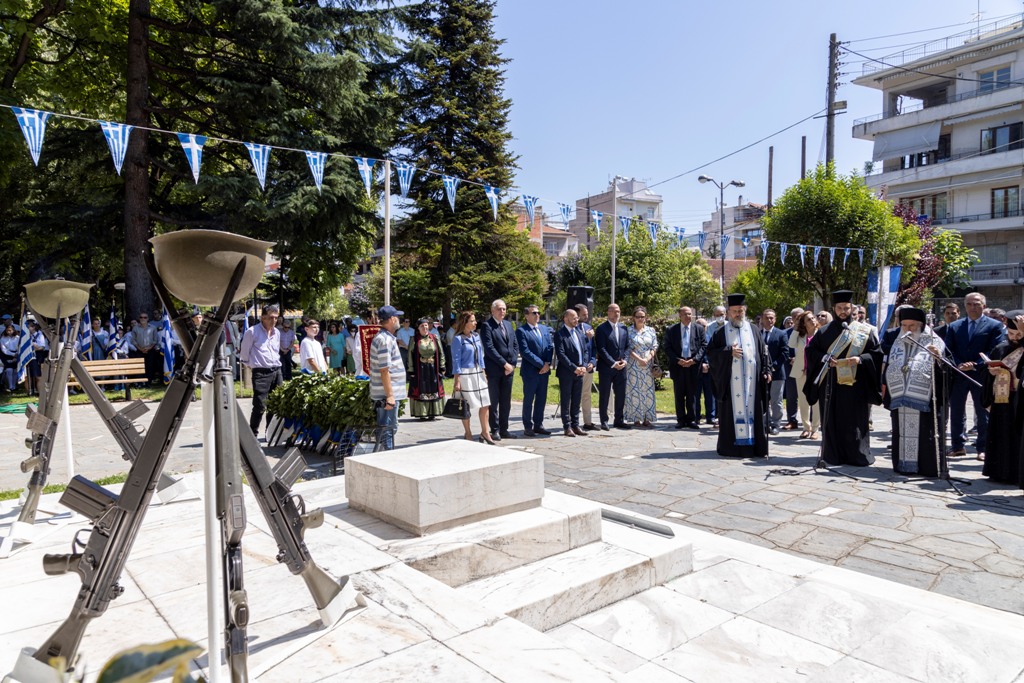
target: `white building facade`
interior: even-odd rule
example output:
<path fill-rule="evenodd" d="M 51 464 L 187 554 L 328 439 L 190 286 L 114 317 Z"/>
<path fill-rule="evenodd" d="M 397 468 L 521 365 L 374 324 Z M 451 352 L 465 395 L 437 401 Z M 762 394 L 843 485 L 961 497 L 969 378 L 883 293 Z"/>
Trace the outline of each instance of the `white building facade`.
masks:
<path fill-rule="evenodd" d="M 616 216 L 638 217 L 644 221 L 662 222 L 662 196 L 648 189 L 646 182 L 633 178 L 616 177 L 609 184 L 605 191 L 576 201 L 575 217 L 569 223 L 569 231 L 575 235 L 580 246 L 589 249 L 597 245 L 596 235 L 590 235 L 587 229 L 593 226 L 591 211 L 600 211 L 603 215 L 601 230 L 611 230 L 613 226 L 619 227 Z"/>

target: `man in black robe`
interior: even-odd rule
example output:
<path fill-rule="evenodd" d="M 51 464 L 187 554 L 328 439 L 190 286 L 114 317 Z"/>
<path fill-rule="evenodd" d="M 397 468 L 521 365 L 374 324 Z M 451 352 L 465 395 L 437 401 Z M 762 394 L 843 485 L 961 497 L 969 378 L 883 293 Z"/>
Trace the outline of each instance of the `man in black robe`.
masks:
<path fill-rule="evenodd" d="M 996 346 L 990 356 L 990 361 L 999 361 L 999 364 L 990 365 L 985 375 L 985 385 L 983 395 L 983 405 L 989 412 L 989 426 L 982 474 L 994 481 L 1024 487 L 1024 401 L 1021 397 L 1022 389 L 1021 378 L 1024 374 L 1024 359 L 1021 351 L 1024 334 L 1024 310 L 1014 310 L 1007 313 L 1007 340 Z"/>
<path fill-rule="evenodd" d="M 719 426 L 717 453 L 727 457 L 768 457 L 768 422 L 766 417 L 771 363 L 762 337 L 745 318 L 745 294 L 729 294 L 728 299 L 727 322 L 714 332 L 707 348 L 706 355 L 714 385 Z"/>
<path fill-rule="evenodd" d="M 815 334 L 807 347 L 807 379 L 803 389 L 810 405 L 820 405 L 823 436 L 822 457 L 827 464 L 866 466 L 875 462 L 870 450 L 869 424 L 871 405 L 881 405 L 880 378 L 882 354 L 877 336 L 871 327 L 852 318 L 852 291 L 833 291 L 834 319 Z M 823 379 L 818 383 L 819 374 Z"/>

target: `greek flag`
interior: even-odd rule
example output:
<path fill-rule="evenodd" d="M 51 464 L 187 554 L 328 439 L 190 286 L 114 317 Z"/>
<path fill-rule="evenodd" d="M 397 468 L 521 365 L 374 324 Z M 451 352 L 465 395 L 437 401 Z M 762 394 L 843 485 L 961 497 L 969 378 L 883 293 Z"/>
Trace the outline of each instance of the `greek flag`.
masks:
<path fill-rule="evenodd" d="M 110 358 L 117 349 L 120 343 L 121 338 L 118 332 L 117 325 L 118 321 L 113 307 L 111 307 L 107 326 L 108 332 L 108 336 L 105 351 L 106 357 Z"/>
<path fill-rule="evenodd" d="M 358 169 L 359 174 L 363 181 L 368 197 L 372 199 L 371 188 L 373 177 L 373 168 L 376 160 L 362 157 L 353 157 Z"/>
<path fill-rule="evenodd" d="M 322 184 L 327 154 L 322 152 L 318 152 L 304 151 L 318 191 L 322 193 Z"/>
<path fill-rule="evenodd" d="M 129 140 L 130 134 L 134 127 L 129 125 L 114 122 L 100 121 L 101 128 L 111 153 L 116 172 L 120 176 L 122 169 L 124 160 Z"/>
<path fill-rule="evenodd" d="M 798 251 L 802 267 L 806 267 L 805 260 L 805 245 L 799 243 L 798 247 Z"/>
<path fill-rule="evenodd" d="M 47 119 L 52 115 L 48 112 L 16 107 L 11 107 L 14 113 L 28 145 L 33 162 L 38 165 L 44 138 Z"/>
<path fill-rule="evenodd" d="M 416 168 L 412 164 L 405 162 L 397 162 L 395 166 L 399 181 L 401 193 L 401 197 L 404 199 L 407 197 Z"/>
<path fill-rule="evenodd" d="M 749 248 L 750 242 L 751 242 L 751 238 L 749 236 L 745 236 L 741 238 L 741 242 L 744 248 L 745 249 Z"/>
<path fill-rule="evenodd" d="M 535 207 L 539 198 L 535 196 L 523 195 L 522 196 L 523 203 L 529 219 L 529 225 L 531 229 L 534 223 Z"/>
<path fill-rule="evenodd" d="M 763 239 L 761 244 L 762 256 L 762 263 L 766 262 L 766 258 L 770 244 L 770 240 Z"/>
<path fill-rule="evenodd" d="M 206 140 L 205 136 L 191 134 L 177 133 L 177 136 L 186 156 L 196 184 L 198 183 L 203 150 Z"/>
<path fill-rule="evenodd" d="M 591 210 L 591 217 L 596 226 L 596 232 L 598 237 L 600 237 L 601 224 L 603 217 L 603 213 L 595 210 Z"/>
<path fill-rule="evenodd" d="M 877 250 L 873 250 L 872 257 L 872 265 L 873 265 L 877 264 L 878 250 L 876 249 Z"/>
<path fill-rule="evenodd" d="M 787 253 L 788 247 L 788 243 L 780 243 L 780 259 L 782 264 L 785 265 L 785 258 Z"/>
<path fill-rule="evenodd" d="M 816 267 L 818 263 L 819 256 L 822 249 L 823 248 L 819 246 L 815 246 L 813 253 L 813 265 Z"/>
<path fill-rule="evenodd" d="M 725 254 L 726 250 L 730 240 L 730 235 L 722 235 L 720 242 L 721 242 L 720 246 L 722 254 Z"/>
<path fill-rule="evenodd" d="M 701 232 L 697 234 L 698 240 L 698 248 L 703 251 L 705 243 L 707 236 L 707 232 Z"/>
<path fill-rule="evenodd" d="M 165 308 L 160 324 L 160 334 L 159 339 L 160 349 L 163 356 L 163 375 L 164 383 L 169 384 L 173 375 L 174 363 L 174 356 L 169 315 Z"/>
<path fill-rule="evenodd" d="M 571 206 L 567 204 L 558 203 L 559 208 L 562 219 L 563 224 L 565 229 L 568 229 L 569 218 L 572 210 Z"/>
<path fill-rule="evenodd" d="M 629 236 L 629 228 L 631 219 L 627 216 L 618 216 L 618 220 L 619 220 L 624 240 L 628 242 Z"/>
<path fill-rule="evenodd" d="M 94 338 L 91 325 L 91 317 L 88 304 L 85 305 L 81 320 L 81 330 L 79 334 L 79 349 L 86 359 L 92 360 L 92 346 L 94 342 Z"/>
<path fill-rule="evenodd" d="M 659 224 L 656 222 L 648 222 L 648 226 L 653 244 L 657 242 L 657 235 L 659 228 Z"/>
<path fill-rule="evenodd" d="M 844 255 L 843 264 L 844 270 L 847 266 L 848 259 L 849 257 L 851 252 L 851 248 L 845 248 L 844 251 Z"/>
<path fill-rule="evenodd" d="M 492 209 L 493 217 L 494 221 L 497 222 L 498 205 L 500 193 L 500 189 L 486 184 L 484 187 L 485 194 Z"/>
<path fill-rule="evenodd" d="M 682 246 L 685 240 L 684 235 L 685 229 L 677 227 L 674 227 L 674 231 L 676 235 L 677 241 L 677 248 Z"/>
<path fill-rule="evenodd" d="M 261 189 L 265 190 L 266 173 L 271 149 L 270 146 L 247 142 L 243 144 L 248 149 L 253 167 L 260 185 Z"/>
<path fill-rule="evenodd" d="M 857 249 L 860 265 L 862 267 L 863 267 L 864 261 L 864 251 L 861 247 Z"/>
<path fill-rule="evenodd" d="M 455 212 L 455 201 L 457 188 L 460 182 L 460 179 L 456 177 L 446 175 L 442 175 L 442 179 L 446 195 L 453 213 Z"/>
<path fill-rule="evenodd" d="M 21 322 L 21 328 L 19 342 L 19 349 L 17 367 L 18 384 L 24 381 L 27 375 L 27 368 L 29 364 L 35 357 L 31 339 L 31 334 L 28 327 L 28 316 L 27 312 L 23 312 Z"/>
<path fill-rule="evenodd" d="M 830 262 L 830 266 L 834 267 L 834 263 L 836 248 L 834 247 L 830 247 L 829 250 Z"/>
<path fill-rule="evenodd" d="M 885 330 L 894 308 L 896 295 L 899 289 L 902 267 L 895 265 L 869 270 L 867 278 L 868 321 L 881 331 Z"/>

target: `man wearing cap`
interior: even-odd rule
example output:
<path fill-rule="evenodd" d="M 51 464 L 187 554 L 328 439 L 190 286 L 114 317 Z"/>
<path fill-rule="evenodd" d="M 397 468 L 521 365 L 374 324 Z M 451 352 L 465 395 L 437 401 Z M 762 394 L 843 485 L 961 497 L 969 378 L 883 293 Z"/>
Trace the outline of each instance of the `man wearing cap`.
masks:
<path fill-rule="evenodd" d="M 870 434 L 869 425 L 871 406 L 882 404 L 880 381 L 882 353 L 877 336 L 869 325 L 857 321 L 853 316 L 852 291 L 840 290 L 832 293 L 835 318 L 815 334 L 807 347 L 807 367 L 804 391 L 810 404 L 820 406 L 823 436 L 822 457 L 827 464 L 865 466 L 875 462 L 870 450 Z"/>
<path fill-rule="evenodd" d="M 279 332 L 276 327 L 279 311 L 277 305 L 268 305 L 263 307 L 259 325 L 249 328 L 242 337 L 239 352 L 239 360 L 251 370 L 253 392 L 252 409 L 250 417 L 250 426 L 254 435 L 258 435 L 259 426 L 265 412 L 265 404 L 270 392 L 284 382 L 281 369 Z"/>
<path fill-rule="evenodd" d="M 401 351 L 395 334 L 400 326 L 400 317 L 405 313 L 392 306 L 386 305 L 377 310 L 377 317 L 382 328 L 373 339 L 370 349 L 370 395 L 375 404 L 379 433 L 378 442 L 383 450 L 390 450 L 394 448 L 394 434 L 397 430 L 398 401 L 406 399 L 406 373 Z"/>
<path fill-rule="evenodd" d="M 295 343 L 296 336 L 291 320 L 285 318 L 281 324 L 282 326 L 279 332 L 280 340 L 280 348 L 282 375 L 285 381 L 292 379 L 293 369 L 293 347 Z"/>
<path fill-rule="evenodd" d="M 725 457 L 768 457 L 768 389 L 771 378 L 771 364 L 763 338 L 746 319 L 745 294 L 730 294 L 727 298 L 727 321 L 714 332 L 705 352 L 715 388 L 717 414 L 719 425 L 717 452 Z"/>
<path fill-rule="evenodd" d="M 893 434 L 892 462 L 894 471 L 903 474 L 918 474 L 925 477 L 937 477 L 941 471 L 939 460 L 940 447 L 939 440 L 944 439 L 946 420 L 942 407 L 944 392 L 943 388 L 948 379 L 943 365 L 937 360 L 945 351 L 945 344 L 926 323 L 925 311 L 909 306 L 899 310 L 900 334 L 889 351 L 888 362 L 883 378 L 884 392 L 884 404 L 890 411 Z"/>
<path fill-rule="evenodd" d="M 506 318 L 506 303 L 500 299 L 494 301 L 491 306 L 491 317 L 480 326 L 480 337 L 484 352 L 484 362 L 490 401 L 489 425 L 492 439 L 498 441 L 504 438 L 512 439 L 517 438 L 508 431 L 513 379 L 513 373 L 518 361 L 520 351 L 512 325 Z"/>

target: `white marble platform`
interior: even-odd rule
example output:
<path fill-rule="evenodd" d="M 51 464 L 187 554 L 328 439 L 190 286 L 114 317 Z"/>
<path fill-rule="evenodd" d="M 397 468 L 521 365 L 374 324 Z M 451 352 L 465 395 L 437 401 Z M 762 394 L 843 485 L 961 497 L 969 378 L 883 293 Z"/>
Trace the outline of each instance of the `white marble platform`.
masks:
<path fill-rule="evenodd" d="M 462 439 L 346 458 L 346 495 L 351 507 L 363 511 L 413 533 L 420 535 L 539 506 L 544 490 L 543 456 L 512 449 L 500 449 Z"/>

